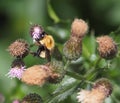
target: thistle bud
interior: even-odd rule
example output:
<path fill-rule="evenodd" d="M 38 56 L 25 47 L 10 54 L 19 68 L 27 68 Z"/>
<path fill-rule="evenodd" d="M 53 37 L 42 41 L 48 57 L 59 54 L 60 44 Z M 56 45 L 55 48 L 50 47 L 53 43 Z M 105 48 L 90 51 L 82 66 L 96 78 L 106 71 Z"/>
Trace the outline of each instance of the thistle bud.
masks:
<path fill-rule="evenodd" d="M 115 57 L 117 53 L 118 49 L 117 51 L 117 45 L 116 44 L 111 37 L 107 36 L 100 36 L 102 37 L 98 37 L 97 40 L 97 41 L 99 45 L 98 50 L 101 57 L 107 59 L 111 59 Z"/>
<path fill-rule="evenodd" d="M 32 85 L 37 85 L 42 86 L 47 80 L 50 75 L 49 76 L 50 73 L 48 72 L 50 72 L 48 67 L 44 65 L 34 65 L 34 66 L 27 68 L 25 72 L 23 74 L 21 80 L 27 84 Z"/>
<path fill-rule="evenodd" d="M 23 98 L 21 103 L 43 103 L 43 101 L 40 95 L 39 95 L 35 93 L 31 93 L 27 95 Z"/>
<path fill-rule="evenodd" d="M 70 60 L 77 60 L 80 56 L 82 52 L 82 39 L 80 38 L 72 37 L 67 41 L 66 42 L 64 45 L 63 52 L 66 58 Z"/>
<path fill-rule="evenodd" d="M 110 95 L 111 95 L 113 89 L 111 84 L 108 79 L 102 78 L 98 80 L 97 80 L 94 85 L 93 88 L 96 89 L 100 89 L 98 90 L 102 92 L 105 93 L 106 98 L 107 97 Z"/>
<path fill-rule="evenodd" d="M 12 64 L 11 65 L 12 68 L 17 66 L 18 67 L 25 66 L 25 64 L 22 59 L 16 58 L 18 59 L 13 60 Z"/>
<path fill-rule="evenodd" d="M 53 61 L 47 64 L 47 65 L 50 70 L 51 71 L 50 76 L 48 79 L 49 82 L 52 83 L 59 83 L 63 78 L 65 74 L 65 72 L 63 68 L 64 68 L 63 63 L 60 61 Z"/>
<path fill-rule="evenodd" d="M 22 58 L 28 55 L 29 51 L 29 46 L 27 42 L 22 39 L 19 39 L 17 40 L 11 44 L 8 48 L 9 53 L 14 57 L 21 58 Z"/>
<path fill-rule="evenodd" d="M 79 38 L 83 37 L 85 37 L 83 36 L 87 33 L 88 29 L 88 25 L 84 20 L 80 19 L 74 19 L 74 20 L 71 26 L 71 30 L 72 36 L 81 37 Z"/>

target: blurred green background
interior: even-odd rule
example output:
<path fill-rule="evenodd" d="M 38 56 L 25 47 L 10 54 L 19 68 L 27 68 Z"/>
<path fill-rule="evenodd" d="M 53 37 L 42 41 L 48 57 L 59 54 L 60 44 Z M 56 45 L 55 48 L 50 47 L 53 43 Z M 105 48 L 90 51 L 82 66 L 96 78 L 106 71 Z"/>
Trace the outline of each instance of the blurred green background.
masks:
<path fill-rule="evenodd" d="M 120 40 L 119 33 L 120 35 L 119 28 L 115 35 L 112 31 L 116 31 L 117 29 L 120 25 L 120 0 L 50 0 L 0 0 L 0 93 L 1 95 L 2 93 L 5 98 L 5 103 L 12 103 L 12 100 L 17 99 L 21 99 L 27 94 L 33 92 L 37 92 L 35 93 L 41 94 L 42 98 L 48 95 L 48 91 L 50 92 L 54 90 L 54 87 L 56 87 L 59 85 L 51 85 L 47 84 L 43 87 L 42 88 L 37 86 L 29 86 L 23 83 L 16 79 L 12 79 L 12 80 L 6 76 L 5 76 L 8 72 L 12 61 L 13 59 L 9 54 L 7 51 L 8 46 L 14 41 L 19 38 L 21 38 L 25 39 L 30 43 L 32 43 L 32 39 L 29 34 L 29 29 L 31 25 L 31 23 L 34 24 L 39 24 L 43 26 L 47 32 L 52 34 L 55 39 L 56 43 L 60 43 L 62 46 L 69 36 L 71 23 L 74 19 L 75 18 L 79 18 L 83 19 L 89 23 L 89 31 L 88 38 L 86 37 L 86 45 L 90 45 L 87 41 L 91 41 L 91 39 L 89 38 L 91 31 L 94 31 L 95 36 L 106 34 L 111 34 L 118 44 Z M 120 72 L 120 58 L 115 58 L 113 68 L 109 71 L 111 80 L 112 80 L 115 87 L 114 93 L 114 97 L 115 101 L 111 101 L 111 99 L 108 99 L 106 103 L 117 103 L 120 96 L 120 86 L 119 88 L 120 82 L 120 78 L 119 80 Z M 36 64 L 41 63 L 40 59 L 35 58 L 35 60 L 32 56 L 28 56 L 24 61 L 28 67 L 33 65 Z M 73 100 L 69 97 L 64 101 L 61 103 L 76 103 L 76 101 L 74 98 Z"/>

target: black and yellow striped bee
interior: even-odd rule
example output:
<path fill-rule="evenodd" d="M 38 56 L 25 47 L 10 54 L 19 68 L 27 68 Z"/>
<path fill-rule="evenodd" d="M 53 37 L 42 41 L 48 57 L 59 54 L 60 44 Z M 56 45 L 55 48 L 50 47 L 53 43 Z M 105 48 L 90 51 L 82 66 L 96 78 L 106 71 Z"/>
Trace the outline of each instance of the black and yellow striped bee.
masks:
<path fill-rule="evenodd" d="M 35 56 L 38 56 L 43 58 L 47 58 L 48 60 L 49 61 L 50 61 L 51 53 L 51 52 L 54 48 L 55 44 L 54 40 L 52 36 L 47 34 L 40 25 L 33 25 L 30 30 L 30 33 L 33 39 L 33 42 L 36 43 L 34 44 L 38 46 L 38 48 L 37 52 L 35 52 L 31 53 Z"/>

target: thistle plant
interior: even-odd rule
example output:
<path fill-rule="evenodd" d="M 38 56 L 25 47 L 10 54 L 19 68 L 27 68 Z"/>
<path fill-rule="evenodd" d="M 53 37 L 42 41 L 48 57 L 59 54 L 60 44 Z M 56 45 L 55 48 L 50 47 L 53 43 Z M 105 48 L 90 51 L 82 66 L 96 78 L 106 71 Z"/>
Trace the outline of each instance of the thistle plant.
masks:
<path fill-rule="evenodd" d="M 106 75 L 110 68 L 108 60 L 112 61 L 117 55 L 118 51 L 117 43 L 108 35 L 104 35 L 99 37 L 94 38 L 96 37 L 93 35 L 88 35 L 89 31 L 89 27 L 87 22 L 81 19 L 74 19 L 71 25 L 70 35 L 69 37 L 62 46 L 62 50 L 59 49 L 59 45 L 53 40 L 54 36 L 55 35 L 49 35 L 45 32 L 43 27 L 37 24 L 33 25 L 30 29 L 31 41 L 33 40 L 33 43 L 31 47 L 30 45 L 32 44 L 28 44 L 25 40 L 19 39 L 12 43 L 8 48 L 9 54 L 15 58 L 12 63 L 11 68 L 8 74 L 7 73 L 8 77 L 13 78 L 18 78 L 22 83 L 27 85 L 28 87 L 36 85 L 44 90 L 44 86 L 47 85 L 51 85 L 49 84 L 55 85 L 54 91 L 45 96 L 41 96 L 39 94 L 35 93 L 31 93 L 23 97 L 23 100 L 21 97 L 21 103 L 58 103 L 64 100 L 69 97 L 73 97 L 74 95 L 74 100 L 72 100 L 76 103 L 104 103 L 107 97 L 109 99 L 114 89 L 111 81 L 110 80 L 110 76 Z M 37 57 L 41 60 L 45 59 L 45 63 L 33 64 L 32 66 L 28 67 L 24 61 L 24 60 L 28 55 L 32 55 L 33 59 Z M 32 49 L 33 45 L 34 46 L 39 48 L 37 50 L 33 52 Z M 88 47 L 85 43 L 87 39 L 89 43 L 90 42 Z M 95 45 L 94 48 L 90 48 L 94 45 Z M 89 53 L 91 49 L 92 53 Z M 91 42 L 93 43 L 91 47 Z M 51 47 L 51 43 L 52 45 L 52 50 Z M 43 55 L 45 56 L 40 56 Z"/>

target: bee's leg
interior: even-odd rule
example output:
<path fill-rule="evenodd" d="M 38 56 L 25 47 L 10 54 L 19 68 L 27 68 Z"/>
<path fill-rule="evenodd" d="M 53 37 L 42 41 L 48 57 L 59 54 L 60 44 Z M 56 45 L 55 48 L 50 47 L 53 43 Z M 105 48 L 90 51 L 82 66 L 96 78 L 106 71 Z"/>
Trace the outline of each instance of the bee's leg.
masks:
<path fill-rule="evenodd" d="M 39 46 L 36 52 L 29 52 L 34 56 L 40 57 L 39 56 L 41 52 L 42 50 L 43 52 L 44 47 L 43 46 Z"/>
<path fill-rule="evenodd" d="M 37 52 L 31 52 L 29 53 L 33 55 L 33 56 L 37 56 Z"/>
<path fill-rule="evenodd" d="M 45 52 L 46 58 L 48 61 L 49 63 L 51 61 L 51 57 L 50 52 L 47 48 L 45 48 Z"/>
<path fill-rule="evenodd" d="M 38 51 L 37 49 L 36 56 L 38 56 L 39 58 L 39 56 L 42 50 L 43 51 L 44 50 L 44 46 L 39 46 Z"/>

